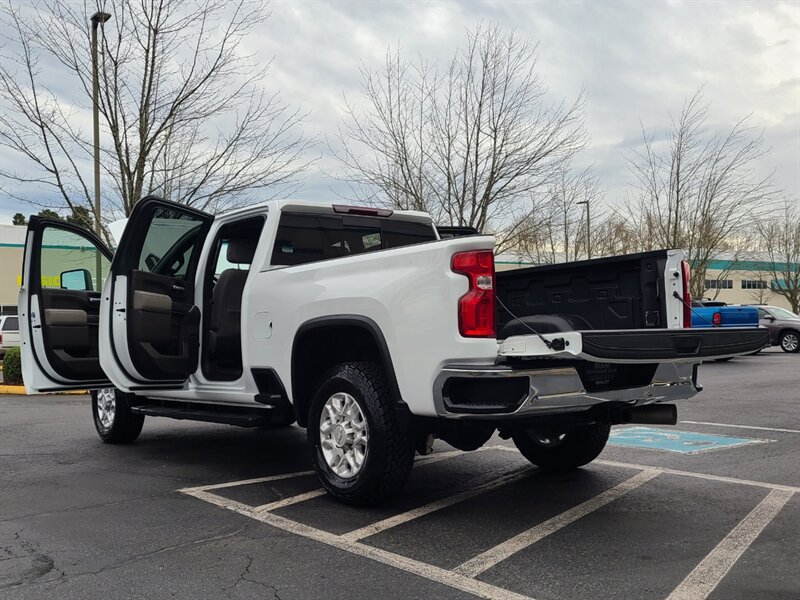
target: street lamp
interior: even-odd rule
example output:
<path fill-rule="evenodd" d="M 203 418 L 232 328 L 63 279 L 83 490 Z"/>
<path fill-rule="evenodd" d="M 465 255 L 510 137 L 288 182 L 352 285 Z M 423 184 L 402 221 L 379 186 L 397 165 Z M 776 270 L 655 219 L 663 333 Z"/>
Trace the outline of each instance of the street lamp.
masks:
<path fill-rule="evenodd" d="M 100 177 L 100 153 L 99 130 L 99 88 L 97 32 L 98 26 L 103 24 L 111 18 L 110 14 L 103 12 L 98 12 L 90 17 L 92 24 L 91 42 L 92 48 L 93 90 L 93 125 L 94 147 L 94 186 L 95 232 L 98 238 L 101 238 Z M 101 255 L 98 249 L 96 255 L 96 289 L 100 289 L 103 281 L 101 270 Z"/>
<path fill-rule="evenodd" d="M 587 235 L 587 258 L 591 260 L 591 238 L 590 215 L 590 205 L 588 200 L 580 201 L 575 204 L 580 205 L 586 205 Z"/>

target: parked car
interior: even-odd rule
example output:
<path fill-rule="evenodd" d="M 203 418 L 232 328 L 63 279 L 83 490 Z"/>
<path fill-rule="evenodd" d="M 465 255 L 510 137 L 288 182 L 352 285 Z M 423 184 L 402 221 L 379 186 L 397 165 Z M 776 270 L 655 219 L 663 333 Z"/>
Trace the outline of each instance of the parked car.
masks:
<path fill-rule="evenodd" d="M 800 350 L 800 316 L 797 315 L 786 309 L 779 307 L 763 305 L 754 305 L 758 313 L 759 323 L 767 328 L 770 334 L 770 340 L 772 345 L 779 345 L 784 352 L 795 353 Z"/>
<path fill-rule="evenodd" d="M 13 347 L 19 347 L 20 343 L 19 324 L 19 320 L 17 316 L 13 315 L 0 316 L 0 357 L 4 356 L 7 349 Z"/>
<path fill-rule="evenodd" d="M 105 443 L 128 443 L 138 438 L 146 415 L 253 426 L 287 426 L 295 421 L 306 429 L 313 466 L 328 494 L 348 503 L 374 503 L 395 495 L 408 478 L 416 452 L 429 453 L 435 436 L 462 450 L 476 450 L 498 430 L 532 463 L 549 470 L 572 469 L 595 460 L 605 446 L 613 423 L 676 423 L 675 401 L 698 393 L 697 368 L 703 360 L 750 353 L 764 346 L 768 332 L 755 328 L 690 329 L 689 267 L 681 250 L 668 250 L 495 273 L 492 235 L 468 235 L 442 239 L 427 213 L 280 200 L 216 215 L 155 198 L 145 198 L 134 206 L 114 256 L 95 235 L 77 226 L 34 216 L 29 221 L 19 307 L 22 326 L 23 379 L 30 392 L 92 388 L 92 415 L 97 432 Z"/>

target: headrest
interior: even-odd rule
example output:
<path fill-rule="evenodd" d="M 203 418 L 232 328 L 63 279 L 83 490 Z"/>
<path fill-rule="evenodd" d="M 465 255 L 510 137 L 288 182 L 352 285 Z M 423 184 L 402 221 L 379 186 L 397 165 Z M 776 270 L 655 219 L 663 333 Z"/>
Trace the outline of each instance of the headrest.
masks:
<path fill-rule="evenodd" d="M 258 241 L 258 239 L 247 238 L 229 239 L 227 249 L 227 258 L 228 262 L 236 264 L 248 264 L 252 263 Z"/>

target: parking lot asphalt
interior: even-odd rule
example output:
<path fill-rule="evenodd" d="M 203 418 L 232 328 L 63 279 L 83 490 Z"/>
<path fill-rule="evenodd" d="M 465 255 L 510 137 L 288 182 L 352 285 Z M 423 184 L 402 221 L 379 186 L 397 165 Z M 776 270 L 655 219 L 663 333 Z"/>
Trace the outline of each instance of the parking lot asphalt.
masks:
<path fill-rule="evenodd" d="M 419 458 L 404 493 L 386 506 L 364 509 L 339 505 L 320 492 L 307 457 L 304 431 L 296 427 L 276 432 L 149 418 L 137 443 L 129 446 L 102 445 L 94 432 L 86 396 L 0 396 L 0 598 L 474 598 L 636 598 L 795 599 L 800 597 L 800 368 L 800 357 L 771 349 L 755 356 L 701 366 L 702 394 L 679 405 L 679 425 L 645 430 L 614 429 L 618 444 L 629 438 L 645 446 L 664 438 L 680 445 L 679 431 L 710 435 L 684 436 L 687 452 L 609 444 L 597 462 L 569 474 L 547 475 L 527 463 L 509 443 L 496 438 L 481 452 L 461 453 L 438 441 L 433 455 Z M 745 441 L 725 446 L 716 435 Z"/>

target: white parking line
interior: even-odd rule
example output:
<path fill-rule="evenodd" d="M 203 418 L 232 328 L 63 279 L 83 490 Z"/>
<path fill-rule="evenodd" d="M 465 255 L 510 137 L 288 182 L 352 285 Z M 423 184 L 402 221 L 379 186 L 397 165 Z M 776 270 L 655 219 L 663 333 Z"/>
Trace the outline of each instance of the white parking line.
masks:
<path fill-rule="evenodd" d="M 707 422 L 702 422 L 686 420 L 679 423 L 683 423 L 697 425 L 702 425 L 719 427 L 744 429 L 768 431 L 790 433 L 800 433 L 800 430 L 793 429 L 777 428 L 757 426 L 742 425 Z"/>
<path fill-rule="evenodd" d="M 608 504 L 656 477 L 662 472 L 658 469 L 648 468 L 608 490 L 544 522 L 537 525 L 486 551 L 456 567 L 454 571 L 468 577 L 475 577 L 516 553 L 588 514 Z"/>
<path fill-rule="evenodd" d="M 421 465 L 432 464 L 447 459 L 459 456 L 466 454 L 466 452 L 458 450 L 455 451 L 439 452 L 427 455 L 417 457 L 414 464 L 417 465 Z"/>
<path fill-rule="evenodd" d="M 616 486 L 529 529 L 465 562 L 451 571 L 363 543 L 359 540 L 475 496 L 481 493 L 527 476 L 529 470 L 514 469 L 500 477 L 496 477 L 455 495 L 391 517 L 343 535 L 327 532 L 276 514 L 271 511 L 323 495 L 325 490 L 319 489 L 254 507 L 214 494 L 211 490 L 311 475 L 312 470 L 182 489 L 181 492 L 280 529 L 480 597 L 492 600 L 533 600 L 528 597 L 476 579 L 482 573 L 518 552 L 646 483 L 660 474 L 669 474 L 764 488 L 771 491 L 703 560 L 672 593 L 667 600 L 683 600 L 708 596 L 794 493 L 800 491 L 797 487 L 615 461 L 597 460 L 596 463 L 613 467 L 639 470 L 637 474 Z M 417 459 L 422 466 L 464 454 L 460 451 L 438 453 Z M 499 450 L 517 453 L 517 449 L 507 446 L 494 445 L 481 450 Z"/>
<path fill-rule="evenodd" d="M 699 598 L 707 598 L 742 555 L 764 529 L 774 518 L 794 493 L 783 490 L 772 490 L 688 575 L 678 587 L 668 596 L 667 600 L 693 600 Z"/>
<path fill-rule="evenodd" d="M 496 477 L 476 485 L 469 490 L 433 502 L 393 516 L 342 535 L 341 537 L 350 541 L 360 540 L 378 533 L 471 498 L 495 488 L 528 477 L 532 471 L 527 466 L 522 469 L 517 469 L 498 478 Z"/>
<path fill-rule="evenodd" d="M 326 493 L 324 489 L 317 489 L 308 492 L 293 496 L 254 507 L 251 509 L 255 512 L 262 512 L 274 510 L 309 500 L 317 497 L 322 496 Z"/>
<path fill-rule="evenodd" d="M 640 470 L 651 469 L 655 468 L 666 474 L 690 477 L 708 480 L 755 487 L 759 487 L 772 490 L 777 490 L 788 491 L 794 493 L 800 492 L 800 487 L 794 486 L 742 479 L 725 476 L 720 476 L 709 474 L 653 466 L 600 459 L 596 459 L 592 464 L 597 464 L 616 467 Z M 519 453 L 515 447 L 495 445 L 484 448 Z"/>
<path fill-rule="evenodd" d="M 196 488 L 183 491 L 199 499 L 265 523 L 269 525 L 381 563 L 476 596 L 490 600 L 533 600 L 526 596 L 464 576 L 454 572 L 355 541 L 345 540 L 340 536 L 293 521 L 270 512 L 255 513 L 246 505 Z"/>
<path fill-rule="evenodd" d="M 190 487 L 178 490 L 179 492 L 188 493 L 195 491 L 205 491 L 239 486 L 280 480 L 312 475 L 315 471 L 302 471 L 248 479 L 221 483 Z M 420 457 L 415 460 L 415 464 L 423 465 L 430 464 L 465 454 L 463 451 L 449 451 L 445 452 L 436 453 Z"/>
<path fill-rule="evenodd" d="M 749 480 L 735 478 L 673 469 L 658 467 L 663 473 L 668 474 L 696 478 L 713 481 L 763 488 L 771 490 L 777 490 L 795 493 L 800 491 L 800 487 Z M 653 468 L 649 466 L 614 461 L 602 460 L 595 460 L 594 463 L 608 466 L 640 469 Z"/>
<path fill-rule="evenodd" d="M 265 482 L 274 481 L 310 475 L 314 473 L 313 471 L 305 471 L 301 472 L 289 473 L 250 479 L 207 485 L 185 488 L 177 491 L 181 492 L 188 493 L 196 490 L 203 491 L 226 488 Z"/>

